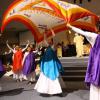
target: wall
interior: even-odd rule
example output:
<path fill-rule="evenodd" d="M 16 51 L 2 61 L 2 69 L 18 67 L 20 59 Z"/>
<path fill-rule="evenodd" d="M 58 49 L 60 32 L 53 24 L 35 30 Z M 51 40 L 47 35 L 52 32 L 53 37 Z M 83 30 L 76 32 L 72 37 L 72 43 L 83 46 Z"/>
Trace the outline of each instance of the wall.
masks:
<path fill-rule="evenodd" d="M 61 43 L 62 41 L 66 44 L 73 44 L 74 33 L 73 35 L 72 31 L 70 34 L 69 31 L 65 31 L 57 33 L 55 37 L 54 38 L 54 42 L 55 46 L 57 43 Z M 19 44 L 22 45 L 26 45 L 28 39 L 32 45 L 33 43 L 34 45 L 34 38 L 31 32 L 29 31 L 25 31 L 27 32 L 21 32 L 19 35 Z M 41 44 L 41 43 L 40 42 L 40 44 Z"/>
<path fill-rule="evenodd" d="M 88 0 L 82 0 L 82 2 L 83 2 L 81 6 L 84 8 L 85 8 L 93 12 L 98 15 L 100 15 L 100 0 L 91 0 L 91 2 L 88 2 Z M 73 3 L 74 0 L 61 0 L 64 1 Z M 76 4 L 79 4 L 79 0 L 75 0 L 77 1 Z"/>
<path fill-rule="evenodd" d="M 32 31 L 28 31 L 24 32 L 21 32 L 19 35 L 19 44 L 22 45 L 26 45 L 28 39 L 32 45 L 33 43 L 34 45 L 34 38 L 31 32 Z"/>
<path fill-rule="evenodd" d="M 10 32 L 4 32 L 0 38 L 0 54 L 4 53 L 4 52 L 9 50 L 6 45 L 6 41 L 8 40 L 9 41 L 9 45 L 13 46 L 11 45 L 15 44 L 19 44 L 19 34 L 16 32 L 8 31 Z"/>
<path fill-rule="evenodd" d="M 73 42 L 74 34 L 71 32 L 70 34 L 69 31 L 62 31 L 64 32 L 57 33 L 55 37 L 54 38 L 54 42 L 55 44 L 59 43 L 64 42 L 65 46 L 67 44 L 75 44 Z"/>

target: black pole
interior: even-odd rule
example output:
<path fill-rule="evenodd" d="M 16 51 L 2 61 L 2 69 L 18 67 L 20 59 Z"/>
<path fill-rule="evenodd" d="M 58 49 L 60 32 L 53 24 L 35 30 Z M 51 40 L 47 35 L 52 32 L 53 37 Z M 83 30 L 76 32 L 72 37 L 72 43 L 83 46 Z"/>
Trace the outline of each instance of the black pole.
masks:
<path fill-rule="evenodd" d="M 74 3 L 76 3 L 76 0 L 74 0 Z"/>
<path fill-rule="evenodd" d="M 91 2 L 91 0 L 88 0 L 88 2 Z"/>
<path fill-rule="evenodd" d="M 82 4 L 82 0 L 80 0 L 79 3 Z"/>

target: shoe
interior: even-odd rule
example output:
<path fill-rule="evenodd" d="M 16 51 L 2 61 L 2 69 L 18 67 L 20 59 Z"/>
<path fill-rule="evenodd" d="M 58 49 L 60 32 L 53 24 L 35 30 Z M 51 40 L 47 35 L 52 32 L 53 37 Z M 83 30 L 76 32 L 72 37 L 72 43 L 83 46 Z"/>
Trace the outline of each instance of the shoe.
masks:
<path fill-rule="evenodd" d="M 40 96 L 45 97 L 50 97 L 54 95 L 49 94 L 40 94 Z"/>
<path fill-rule="evenodd" d="M 27 84 L 31 85 L 32 84 L 30 80 Z"/>
<path fill-rule="evenodd" d="M 24 81 L 22 80 L 24 79 L 19 79 L 20 82 Z"/>
<path fill-rule="evenodd" d="M 20 82 L 20 80 L 18 79 L 16 79 L 16 82 Z"/>
<path fill-rule="evenodd" d="M 57 95 L 60 97 L 64 97 L 68 94 L 66 93 L 61 93 Z"/>

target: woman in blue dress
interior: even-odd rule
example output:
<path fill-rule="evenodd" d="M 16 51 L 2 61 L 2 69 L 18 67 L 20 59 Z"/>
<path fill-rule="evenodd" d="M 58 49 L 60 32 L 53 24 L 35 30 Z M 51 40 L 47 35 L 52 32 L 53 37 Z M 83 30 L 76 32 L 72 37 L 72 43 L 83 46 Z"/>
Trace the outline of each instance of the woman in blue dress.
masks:
<path fill-rule="evenodd" d="M 34 88 L 35 89 L 40 93 L 43 94 L 48 94 L 52 95 L 57 94 L 61 94 L 62 92 L 61 86 L 59 80 L 60 73 L 58 72 L 62 71 L 62 66 L 54 51 L 51 46 L 50 46 L 46 40 L 46 38 L 44 43 L 47 48 L 46 48 L 44 53 L 42 57 L 41 56 L 40 64 L 41 72 L 38 80 Z"/>

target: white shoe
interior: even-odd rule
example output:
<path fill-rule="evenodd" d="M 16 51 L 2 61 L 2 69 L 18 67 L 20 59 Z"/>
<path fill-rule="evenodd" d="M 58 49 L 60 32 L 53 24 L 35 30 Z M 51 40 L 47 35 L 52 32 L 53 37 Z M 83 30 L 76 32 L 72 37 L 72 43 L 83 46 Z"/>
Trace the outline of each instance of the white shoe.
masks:
<path fill-rule="evenodd" d="M 22 78 L 18 80 L 20 80 L 21 83 L 23 80 Z"/>

